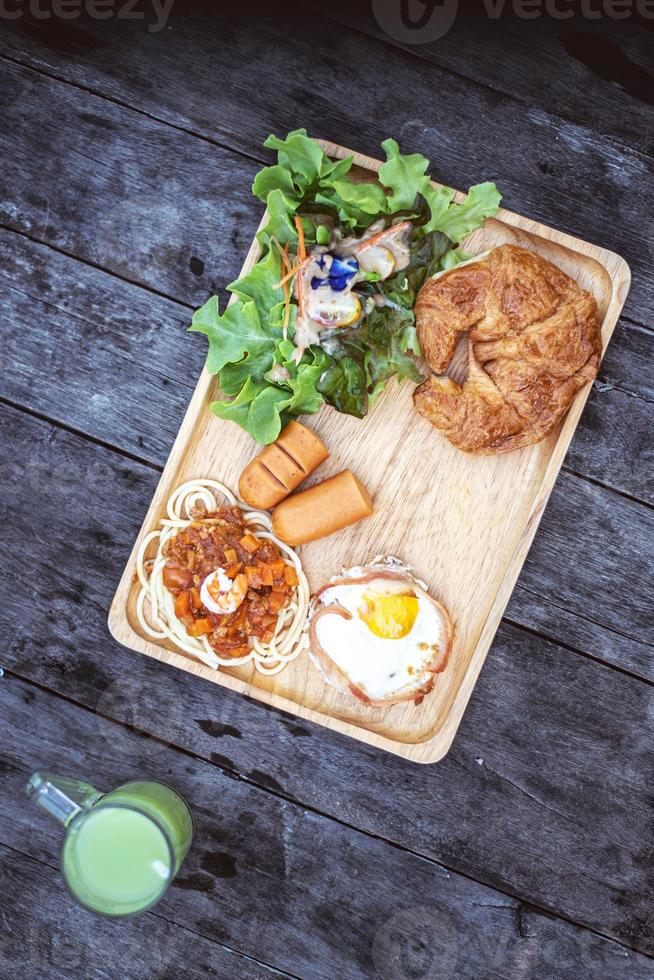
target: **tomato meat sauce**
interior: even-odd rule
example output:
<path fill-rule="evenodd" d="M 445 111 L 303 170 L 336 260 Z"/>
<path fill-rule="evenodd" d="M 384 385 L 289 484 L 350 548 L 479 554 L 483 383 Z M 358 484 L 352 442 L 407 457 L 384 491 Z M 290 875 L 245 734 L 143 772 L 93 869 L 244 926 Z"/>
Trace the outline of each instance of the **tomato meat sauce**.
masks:
<path fill-rule="evenodd" d="M 223 507 L 209 513 L 199 506 L 192 514 L 193 523 L 168 540 L 163 549 L 165 560 L 162 583 L 175 596 L 175 613 L 191 637 L 206 636 L 211 647 L 222 657 L 242 657 L 250 652 L 250 639 L 256 638 L 265 643 L 272 640 L 280 611 L 289 603 L 294 587 L 299 583 L 295 569 L 286 563 L 280 549 L 274 542 L 256 537 L 246 526 L 239 507 Z M 212 612 L 202 603 L 201 590 L 203 581 L 220 568 L 232 582 L 239 576 L 245 576 L 247 587 L 244 598 L 234 612 L 225 614 Z"/>

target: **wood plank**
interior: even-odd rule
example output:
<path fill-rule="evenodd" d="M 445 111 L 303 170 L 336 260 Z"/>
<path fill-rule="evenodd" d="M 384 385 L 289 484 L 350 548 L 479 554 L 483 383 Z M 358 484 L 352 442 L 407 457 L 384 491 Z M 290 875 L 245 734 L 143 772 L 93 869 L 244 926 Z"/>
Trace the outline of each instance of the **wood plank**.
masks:
<path fill-rule="evenodd" d="M 112 787 L 139 774 L 162 775 L 184 794 L 194 811 L 195 842 L 176 882 L 155 910 L 157 914 L 183 928 L 306 978 L 416 975 L 416 968 L 446 969 L 446 975 L 488 977 L 520 975 L 526 968 L 538 975 L 611 975 L 628 964 L 630 977 L 650 977 L 652 962 L 616 943 L 539 912 L 506 895 L 444 869 L 440 865 L 311 812 L 225 774 L 213 765 L 158 745 L 152 756 L 150 740 L 106 721 L 100 739 L 94 714 L 7 676 L 0 687 L 0 703 L 9 728 L 0 750 L 8 789 L 0 801 L 3 843 L 39 860 L 55 861 L 61 830 L 49 817 L 24 803 L 17 812 L 13 801 L 22 794 L 26 772 L 46 760 L 61 772 L 92 779 L 99 788 Z M 62 907 L 64 923 L 84 922 L 84 933 L 71 929 L 65 946 L 84 958 L 81 945 L 98 931 L 100 940 L 116 930 L 89 915 L 71 910 L 53 871 L 42 875 Z M 176 940 L 171 939 L 162 952 L 165 957 Z M 167 976 L 174 964 L 167 961 L 163 969 Z M 197 960 L 205 955 L 200 939 Z M 156 916 L 148 916 L 144 931 Z M 131 930 L 138 935 L 138 919 Z"/>
<path fill-rule="evenodd" d="M 232 279 L 255 232 L 262 209 L 249 190 L 258 165 L 219 147 L 204 144 L 191 136 L 63 84 L 3 62 L 0 71 L 0 87 L 6 136 L 0 151 L 4 171 L 0 179 L 0 224 L 161 292 L 197 306 Z"/>
<path fill-rule="evenodd" d="M 532 5 L 528 19 L 516 16 L 511 4 L 459 5 L 452 27 L 438 39 L 425 43 L 407 43 L 383 31 L 374 17 L 372 7 L 335 0 L 326 6 L 314 0 L 308 4 L 318 13 L 398 47 L 416 58 L 423 59 L 542 111 L 564 117 L 646 153 L 654 152 L 651 132 L 645 122 L 652 103 L 651 91 L 654 81 L 650 31 L 635 11 L 635 5 L 617 21 L 604 9 L 604 15 L 590 19 L 570 5 L 562 19 L 548 14 L 542 5 Z M 490 17 L 487 11 L 494 8 L 500 12 Z M 37 48 L 34 35 L 27 42 Z"/>
<path fill-rule="evenodd" d="M 55 868 L 0 845 L 0 858 L 4 893 L 12 901 L 4 901 L 0 916 L 0 969 L 2 976 L 16 980 L 32 980 L 36 976 L 49 980 L 67 980 L 72 976 L 93 980 L 107 980 L 118 975 L 134 980 L 141 980 L 178 974 L 187 978 L 212 978 L 237 977 L 241 980 L 275 980 L 286 975 L 233 952 L 215 941 L 209 940 L 162 917 L 159 911 L 117 922 L 93 915 L 73 904 Z M 31 810 L 27 819 L 40 828 L 45 818 Z M 21 780 L 24 774 L 20 771 L 13 780 L 16 794 L 22 793 Z M 54 845 L 47 856 L 49 863 L 57 862 L 57 849 Z"/>
<path fill-rule="evenodd" d="M 158 474 L 51 426 L 4 408 L 1 428 L 6 457 L 1 470 L 4 539 L 0 559 L 6 580 L 0 637 L 4 666 L 162 740 L 147 743 L 149 756 L 159 765 L 164 743 L 172 742 L 252 781 L 375 834 L 395 841 L 535 903 L 640 946 L 650 945 L 649 865 L 642 855 L 650 834 L 652 687 L 506 625 L 500 630 L 450 755 L 439 766 L 418 768 L 233 695 L 161 665 L 129 654 L 108 639 L 105 623 L 107 605 Z M 582 589 L 584 595 L 615 587 L 618 567 L 609 566 Z M 20 453 L 30 445 L 30 463 L 24 466 Z M 572 481 L 561 489 L 566 498 L 572 494 Z M 634 574 L 624 585 L 633 590 Z"/>
<path fill-rule="evenodd" d="M 637 503 L 608 494 L 599 487 L 585 481 L 576 481 L 568 474 L 563 474 L 542 520 L 541 532 L 537 536 L 506 615 L 518 622 L 544 632 L 565 644 L 577 646 L 597 657 L 620 665 L 640 675 L 654 679 L 652 656 L 654 648 L 651 612 L 654 596 L 648 583 L 653 565 L 653 538 L 654 514 Z M 622 580 L 621 565 L 626 558 L 630 568 L 629 576 Z M 602 597 L 597 603 L 591 597 L 593 593 Z"/>
<path fill-rule="evenodd" d="M 288 9 L 293 27 L 268 6 L 256 12 L 217 7 L 192 11 L 174 8 L 169 29 L 153 35 L 126 21 L 74 21 L 49 34 L 40 30 L 32 58 L 39 67 L 182 127 L 261 159 L 264 136 L 306 125 L 312 133 L 376 156 L 382 139 L 394 134 L 406 152 L 421 151 L 431 159 L 433 178 L 460 188 L 483 179 L 497 179 L 509 208 L 622 254 L 632 268 L 635 281 L 624 313 L 645 324 L 654 310 L 654 285 L 648 271 L 654 232 L 644 219 L 642 201 L 652 187 L 653 160 L 559 117 L 507 98 L 364 35 L 348 31 L 297 6 Z M 7 172 L 12 171 L 11 195 L 19 214 L 1 219 L 10 227 L 30 227 L 42 241 L 64 241 L 66 250 L 110 266 L 119 262 L 131 279 L 167 289 L 175 275 L 171 268 L 180 247 L 187 265 L 189 251 L 203 262 L 209 276 L 216 275 L 215 250 L 235 230 L 248 242 L 257 204 L 247 200 L 247 183 L 228 180 L 220 150 L 178 133 L 176 137 L 141 115 L 138 126 L 130 112 L 4 62 L 7 129 L 20 135 L 5 147 Z M 78 231 L 75 201 L 92 210 L 100 187 L 107 200 L 96 201 L 96 215 L 107 208 L 113 220 L 132 228 L 146 223 L 148 232 L 143 254 L 121 249 L 119 235 L 109 245 Z M 117 173 L 116 188 L 106 187 L 102 174 L 90 174 L 78 150 L 90 129 L 95 146 L 91 159 L 110 165 Z M 228 200 L 235 220 L 227 229 L 213 210 L 218 199 L 224 219 Z M 66 203 L 51 192 L 61 172 L 66 172 Z M 284 99 L 252 99 L 256 92 L 284 91 Z M 385 82 L 371 85 L 383 62 Z M 46 143 L 50 151 L 45 171 L 40 149 Z M 177 298 L 197 297 L 198 283 L 189 283 L 190 293 Z M 29 31 L 28 20 L 8 30 Z M 145 179 L 137 189 L 140 167 Z"/>
<path fill-rule="evenodd" d="M 56 419 L 159 465 L 165 461 L 205 358 L 204 339 L 186 335 L 191 309 L 149 293 L 0 228 L 0 280 L 3 285 L 5 326 L 0 344 L 5 362 L 11 365 L 0 383 L 0 396 Z M 654 393 L 648 365 L 654 356 L 654 334 L 619 321 L 565 462 L 582 474 L 641 499 L 653 500 L 650 403 Z"/>
<path fill-rule="evenodd" d="M 0 380 L 0 396 L 130 452 L 159 467 L 165 461 L 204 362 L 207 345 L 185 332 L 191 320 L 191 309 L 11 233 L 0 229 L 0 280 L 6 301 L 0 347 L 2 358 L 10 367 Z"/>

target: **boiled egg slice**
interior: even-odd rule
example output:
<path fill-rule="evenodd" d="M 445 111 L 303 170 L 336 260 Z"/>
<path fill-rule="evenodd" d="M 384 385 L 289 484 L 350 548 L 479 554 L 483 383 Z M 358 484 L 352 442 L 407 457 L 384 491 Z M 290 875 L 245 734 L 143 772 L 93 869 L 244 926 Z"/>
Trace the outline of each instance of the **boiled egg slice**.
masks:
<path fill-rule="evenodd" d="M 377 272 L 382 280 L 386 279 L 393 273 L 396 264 L 395 257 L 391 250 L 382 245 L 372 245 L 367 247 L 361 248 L 357 255 L 360 269 L 367 272 Z"/>
<path fill-rule="evenodd" d="M 328 287 L 320 287 L 309 292 L 306 301 L 306 312 L 310 319 L 327 327 L 341 327 L 350 325 L 356 322 L 361 315 L 362 310 L 360 301 L 356 294 L 347 291 L 339 292 L 333 290 Z"/>

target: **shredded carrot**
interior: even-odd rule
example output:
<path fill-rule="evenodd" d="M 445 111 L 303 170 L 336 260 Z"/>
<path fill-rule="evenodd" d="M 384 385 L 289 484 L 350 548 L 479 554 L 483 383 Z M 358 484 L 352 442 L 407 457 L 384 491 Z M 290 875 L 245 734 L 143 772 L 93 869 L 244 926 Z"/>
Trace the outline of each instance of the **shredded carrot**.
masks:
<path fill-rule="evenodd" d="M 385 229 L 377 234 L 357 245 L 354 251 L 357 252 L 361 251 L 375 244 L 391 233 L 401 228 L 410 227 L 411 223 L 410 221 L 404 221 Z"/>
<path fill-rule="evenodd" d="M 311 261 L 311 257 L 307 257 L 302 261 L 292 267 L 289 271 L 278 283 L 274 284 L 274 288 L 280 288 L 291 279 Z"/>
<path fill-rule="evenodd" d="M 271 241 L 275 246 L 279 253 L 282 263 L 283 269 L 286 271 L 290 271 L 291 266 L 288 257 L 288 244 L 283 248 L 278 240 L 275 236 L 271 236 Z"/>
<path fill-rule="evenodd" d="M 272 236 L 271 240 L 276 247 L 282 260 L 282 266 L 285 273 L 279 282 L 275 284 L 273 288 L 282 288 L 284 292 L 284 302 L 285 308 L 283 326 L 284 337 L 286 340 L 288 327 L 290 321 L 291 299 L 291 291 L 290 282 L 311 260 L 312 256 L 307 256 L 301 220 L 296 216 L 295 222 L 298 230 L 298 257 L 300 261 L 292 267 L 288 252 L 288 243 L 283 250 L 277 238 Z M 299 308 L 301 313 L 303 312 L 303 304 L 301 294 L 300 280 L 298 280 L 297 287 Z"/>
<path fill-rule="evenodd" d="M 291 294 L 289 282 L 283 282 L 284 302 L 284 308 L 283 333 L 284 339 L 287 339 L 287 330 L 290 319 Z M 288 272 L 291 266 L 288 256 L 288 243 L 283 250 L 275 238 L 275 243 L 280 253 L 283 268 Z"/>
<path fill-rule="evenodd" d="M 294 220 L 295 225 L 298 235 L 298 256 L 302 262 L 306 259 L 306 252 L 304 234 L 301 219 L 298 215 L 295 215 Z"/>

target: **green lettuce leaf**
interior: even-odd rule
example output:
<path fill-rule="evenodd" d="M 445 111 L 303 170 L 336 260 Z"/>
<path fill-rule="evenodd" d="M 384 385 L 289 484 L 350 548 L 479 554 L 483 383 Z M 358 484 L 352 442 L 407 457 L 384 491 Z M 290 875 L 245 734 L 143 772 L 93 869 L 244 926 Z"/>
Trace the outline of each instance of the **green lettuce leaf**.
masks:
<path fill-rule="evenodd" d="M 420 230 L 423 235 L 429 234 L 434 231 L 444 231 L 442 224 L 454 197 L 454 191 L 450 188 L 442 186 L 434 187 L 431 183 L 424 189 L 424 194 L 431 210 L 431 216 L 427 223 L 422 226 Z"/>
<path fill-rule="evenodd" d="M 458 247 L 447 251 L 441 260 L 440 269 L 444 271 L 448 270 L 474 257 L 471 253 L 467 253 L 463 248 Z"/>
<path fill-rule="evenodd" d="M 359 328 L 343 332 L 333 340 L 330 349 L 333 362 L 317 384 L 326 401 L 340 411 L 360 418 L 364 416 L 384 388 L 390 378 L 397 377 L 398 381 L 408 379 L 417 383 L 423 380 L 412 355 L 419 350 L 412 311 L 382 307 L 373 309 Z"/>
<path fill-rule="evenodd" d="M 327 158 L 318 144 L 312 139 L 308 137 L 304 128 L 289 133 L 284 141 L 271 134 L 265 141 L 264 146 L 277 150 L 278 163 L 290 172 L 293 182 L 299 190 L 303 190 L 318 179 Z"/>
<path fill-rule="evenodd" d="M 295 196 L 295 189 L 290 171 L 284 165 L 279 164 L 272 166 L 263 168 L 255 177 L 252 187 L 253 194 L 266 203 L 268 194 L 274 190 L 278 190 L 290 197 Z"/>
<path fill-rule="evenodd" d="M 395 376 L 400 380 L 409 379 L 417 383 L 423 380 L 412 356 L 406 352 L 409 341 L 404 335 L 405 328 L 413 331 L 413 313 L 408 311 L 384 308 L 376 308 L 371 312 L 358 332 L 355 342 L 364 348 L 368 387 L 373 388 Z"/>
<path fill-rule="evenodd" d="M 272 238 L 276 238 L 281 244 L 290 243 L 295 248 L 297 244 L 297 232 L 293 221 L 297 206 L 297 201 L 277 188 L 268 193 L 267 202 L 268 221 L 258 234 L 259 241 L 267 248 Z"/>
<path fill-rule="evenodd" d="M 432 231 L 412 247 L 409 265 L 406 269 L 402 270 L 379 285 L 378 290 L 392 303 L 408 310 L 412 310 L 419 290 L 427 279 L 441 268 L 442 258 L 451 250 L 452 242 L 442 232 Z"/>
<path fill-rule="evenodd" d="M 368 408 L 368 396 L 366 380 L 366 375 L 362 352 L 354 349 L 351 354 L 345 354 L 334 361 L 318 382 L 318 389 L 325 398 L 327 402 L 341 412 L 359 418 L 364 418 Z"/>
<path fill-rule="evenodd" d="M 366 215 L 376 216 L 386 208 L 386 196 L 383 189 L 380 185 L 372 183 L 357 183 L 344 179 L 339 179 L 332 182 L 333 192 L 333 200 L 338 203 L 339 208 L 343 207 L 346 211 L 350 208 L 356 212 L 362 212 Z"/>
<path fill-rule="evenodd" d="M 412 208 L 418 194 L 424 195 L 431 182 L 426 174 L 428 160 L 420 154 L 402 155 L 399 149 L 398 143 L 393 139 L 386 139 L 381 144 L 386 154 L 387 160 L 380 168 L 379 177 L 382 184 L 391 191 L 387 201 L 387 211 L 392 212 Z"/>
<path fill-rule="evenodd" d="M 292 414 L 312 414 L 318 410 L 323 402 L 323 397 L 318 393 L 317 384 L 321 376 L 331 363 L 331 358 L 321 347 L 311 346 L 304 354 L 299 365 L 294 361 L 295 346 L 290 340 L 282 340 L 275 345 L 275 365 L 266 375 L 266 380 L 288 391 L 289 403 L 285 409 Z M 277 367 L 282 367 L 289 377 L 281 379 L 274 372 Z"/>
<path fill-rule="evenodd" d="M 221 316 L 217 297 L 213 296 L 194 314 L 190 330 L 205 334 L 209 341 L 209 347 L 206 364 L 207 370 L 212 374 L 217 374 L 228 364 L 232 365 L 236 362 L 247 362 L 248 373 L 254 377 L 262 377 L 272 364 L 275 336 L 270 329 L 263 326 L 254 301 L 230 303 Z"/>
<path fill-rule="evenodd" d="M 210 408 L 213 414 L 222 419 L 235 422 L 248 430 L 248 414 L 251 403 L 264 386 L 262 382 L 256 383 L 250 378 L 248 378 L 234 399 L 228 400 L 221 400 L 212 402 Z"/>
<path fill-rule="evenodd" d="M 261 323 L 275 323 L 275 313 L 279 308 L 280 303 L 283 311 L 283 288 L 275 288 L 282 277 L 281 260 L 278 252 L 275 248 L 268 250 L 246 275 L 228 285 L 227 289 L 238 296 L 244 303 L 250 300 L 254 301 Z"/>
<path fill-rule="evenodd" d="M 256 441 L 263 444 L 268 444 L 275 441 L 279 434 L 284 423 L 283 411 L 291 403 L 286 390 L 270 385 L 261 390 L 251 402 L 247 417 L 247 428 Z"/>
<path fill-rule="evenodd" d="M 333 181 L 344 177 L 350 170 L 353 164 L 353 157 L 348 157 L 342 160 L 331 160 L 324 154 L 320 172 L 321 182 L 329 180 Z"/>
<path fill-rule="evenodd" d="M 438 229 L 449 237 L 455 244 L 459 244 L 469 233 L 481 226 L 485 218 L 496 214 L 500 204 L 501 196 L 493 182 L 486 182 L 471 187 L 465 200 L 460 204 L 452 204 L 439 222 Z"/>

